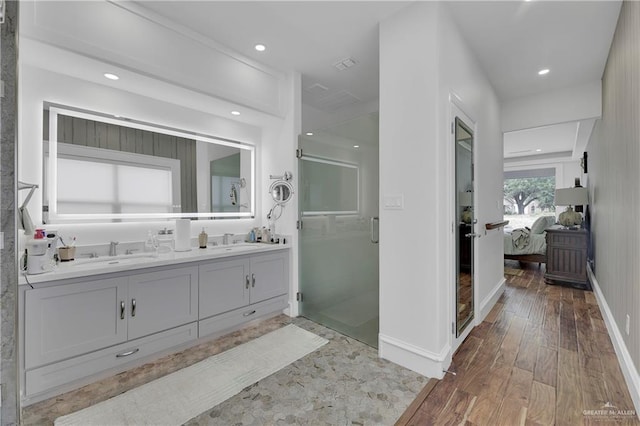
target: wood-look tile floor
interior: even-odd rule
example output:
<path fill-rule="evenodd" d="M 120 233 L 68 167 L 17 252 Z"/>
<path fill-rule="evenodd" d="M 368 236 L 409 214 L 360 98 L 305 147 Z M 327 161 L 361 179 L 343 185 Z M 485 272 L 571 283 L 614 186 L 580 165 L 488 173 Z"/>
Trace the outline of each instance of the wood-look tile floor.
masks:
<path fill-rule="evenodd" d="M 543 280 L 544 266 L 539 269 L 537 264 L 523 264 L 524 273 L 520 276 L 508 275 L 506 289 L 496 305 L 484 321 L 474 329 L 455 354 L 450 370 L 456 372 L 456 376 L 449 374 L 440 381 L 432 380 L 395 425 L 461 424 L 472 425 L 523 425 L 640 424 L 638 420 L 603 319 L 593 293 L 565 287 L 546 285 Z M 507 261 L 505 268 L 520 268 L 517 262 Z"/>

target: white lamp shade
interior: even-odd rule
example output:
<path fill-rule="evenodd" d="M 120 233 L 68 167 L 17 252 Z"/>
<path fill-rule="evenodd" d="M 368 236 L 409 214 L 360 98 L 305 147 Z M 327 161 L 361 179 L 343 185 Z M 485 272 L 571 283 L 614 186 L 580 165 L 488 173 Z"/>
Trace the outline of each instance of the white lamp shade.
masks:
<path fill-rule="evenodd" d="M 578 187 L 574 188 L 568 188 L 556 189 L 555 194 L 555 205 L 564 206 L 588 205 L 588 192 L 587 188 L 583 187 Z"/>

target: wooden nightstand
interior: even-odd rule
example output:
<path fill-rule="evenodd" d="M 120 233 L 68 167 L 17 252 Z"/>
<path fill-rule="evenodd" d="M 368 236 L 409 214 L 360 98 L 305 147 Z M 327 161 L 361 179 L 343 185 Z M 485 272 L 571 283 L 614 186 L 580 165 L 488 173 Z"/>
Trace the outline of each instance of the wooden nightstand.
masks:
<path fill-rule="evenodd" d="M 571 230 L 567 229 L 546 229 L 547 256 L 545 282 L 551 284 L 559 284 L 566 283 L 578 288 L 587 289 L 591 289 L 586 270 L 587 264 L 587 260 L 588 232 L 584 229 Z"/>

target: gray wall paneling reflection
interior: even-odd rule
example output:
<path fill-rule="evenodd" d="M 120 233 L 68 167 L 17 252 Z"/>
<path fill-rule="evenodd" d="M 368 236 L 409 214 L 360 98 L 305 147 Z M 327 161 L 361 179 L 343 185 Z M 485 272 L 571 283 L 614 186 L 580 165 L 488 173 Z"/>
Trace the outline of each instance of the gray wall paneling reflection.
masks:
<path fill-rule="evenodd" d="M 196 176 L 196 144 L 195 140 L 105 123 L 73 117 L 59 115 L 58 134 L 58 141 L 73 144 L 99 148 L 108 149 L 180 160 L 181 180 L 181 198 L 182 212 L 198 212 Z M 44 131 L 44 140 L 48 140 L 48 112 L 45 110 Z"/>

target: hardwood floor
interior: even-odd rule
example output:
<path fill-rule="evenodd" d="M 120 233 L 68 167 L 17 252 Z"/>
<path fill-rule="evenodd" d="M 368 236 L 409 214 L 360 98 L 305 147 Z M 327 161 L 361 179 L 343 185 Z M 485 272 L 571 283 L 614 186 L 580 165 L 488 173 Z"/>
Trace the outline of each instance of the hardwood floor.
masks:
<path fill-rule="evenodd" d="M 447 374 L 442 380 L 430 383 L 395 425 L 465 424 L 470 425 L 521 425 L 640 424 L 635 414 L 634 408 L 596 300 L 592 292 L 563 287 L 546 285 L 543 280 L 544 266 L 539 269 L 536 263 L 521 266 L 526 271 L 521 276 L 507 275 L 506 290 L 485 320 L 474 329 L 455 354 L 450 369 L 457 375 Z M 517 262 L 508 261 L 504 267 L 519 268 Z"/>

